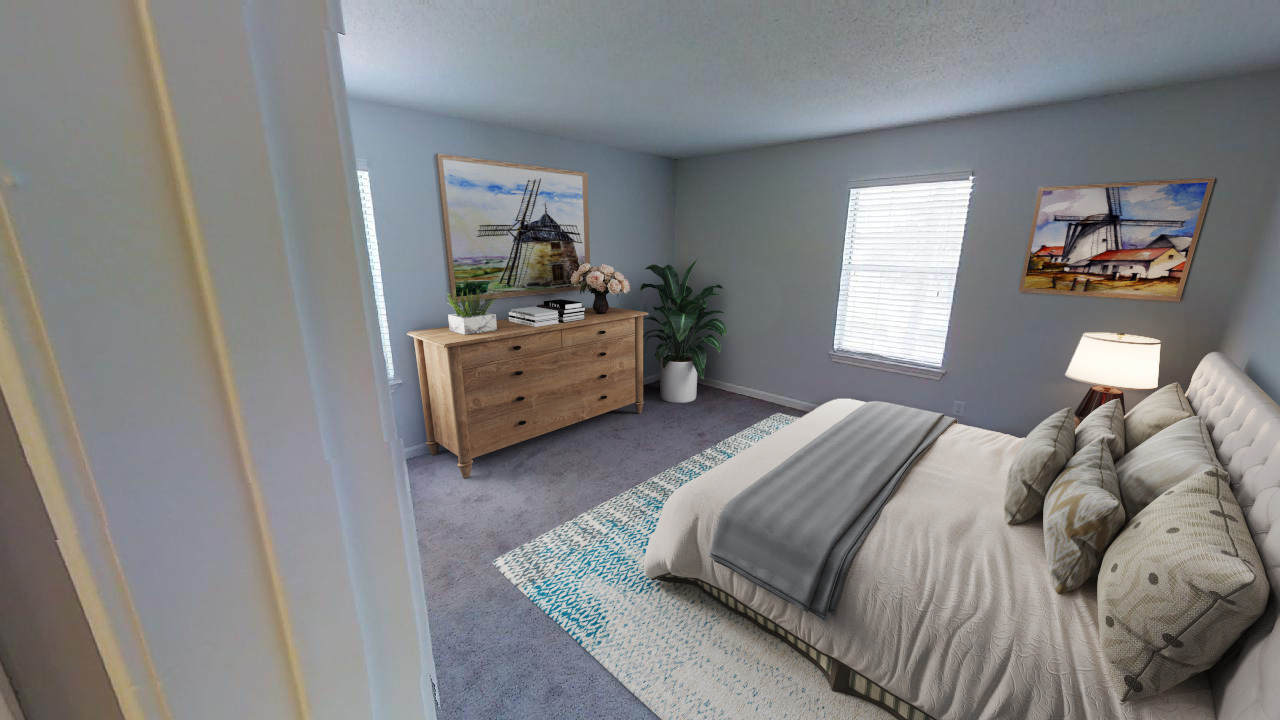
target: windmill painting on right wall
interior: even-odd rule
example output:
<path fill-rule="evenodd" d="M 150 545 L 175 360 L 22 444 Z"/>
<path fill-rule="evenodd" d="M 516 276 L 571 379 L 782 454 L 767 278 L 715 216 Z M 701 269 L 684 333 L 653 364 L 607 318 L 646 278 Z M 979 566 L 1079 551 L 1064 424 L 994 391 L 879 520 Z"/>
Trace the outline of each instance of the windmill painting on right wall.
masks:
<path fill-rule="evenodd" d="M 1212 178 L 1040 188 L 1020 289 L 1032 293 L 1075 294 L 1120 298 L 1177 301 L 1181 298 L 1214 183 Z"/>

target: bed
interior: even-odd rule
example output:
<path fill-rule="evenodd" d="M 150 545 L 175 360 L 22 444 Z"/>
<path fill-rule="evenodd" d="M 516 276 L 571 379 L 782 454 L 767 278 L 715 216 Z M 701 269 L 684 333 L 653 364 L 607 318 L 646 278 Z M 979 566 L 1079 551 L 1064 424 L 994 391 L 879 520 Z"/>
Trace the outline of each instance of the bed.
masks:
<path fill-rule="evenodd" d="M 862 404 L 849 399 L 831 401 L 681 488 L 669 498 L 645 554 L 645 573 L 652 578 L 691 582 L 801 651 L 824 671 L 833 689 L 867 698 L 906 718 L 1122 718 L 1134 720 L 1275 720 L 1280 717 L 1280 685 L 1263 679 L 1280 677 L 1280 639 L 1272 637 L 1280 575 L 1280 538 L 1271 539 L 1267 531 L 1280 514 L 1280 409 L 1221 353 L 1204 358 L 1186 391 L 1194 409 L 1207 423 L 1221 462 L 1228 470 L 1274 589 L 1267 612 L 1218 666 L 1158 696 L 1138 702 L 1121 703 L 1099 643 L 1094 585 L 1059 596 L 1049 581 L 1040 522 L 1009 526 L 1003 516 L 1004 478 L 1021 439 L 964 425 L 952 425 L 911 469 L 855 557 L 835 611 L 824 619 L 801 610 L 710 559 L 709 552 L 720 511 L 731 498 Z"/>

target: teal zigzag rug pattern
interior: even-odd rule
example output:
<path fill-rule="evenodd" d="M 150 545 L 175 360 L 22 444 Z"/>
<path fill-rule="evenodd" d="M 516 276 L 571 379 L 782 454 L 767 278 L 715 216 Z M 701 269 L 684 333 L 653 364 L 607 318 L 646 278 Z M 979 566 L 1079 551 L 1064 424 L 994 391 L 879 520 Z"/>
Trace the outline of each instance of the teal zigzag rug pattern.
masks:
<path fill-rule="evenodd" d="M 637 697 L 664 720 L 680 718 L 881 720 L 892 716 L 870 702 L 830 691 L 822 672 L 787 645 L 692 586 L 649 580 L 642 571 L 643 554 L 667 498 L 679 487 L 795 420 L 791 415 L 775 414 L 497 559 L 493 564 L 514 584 Z"/>

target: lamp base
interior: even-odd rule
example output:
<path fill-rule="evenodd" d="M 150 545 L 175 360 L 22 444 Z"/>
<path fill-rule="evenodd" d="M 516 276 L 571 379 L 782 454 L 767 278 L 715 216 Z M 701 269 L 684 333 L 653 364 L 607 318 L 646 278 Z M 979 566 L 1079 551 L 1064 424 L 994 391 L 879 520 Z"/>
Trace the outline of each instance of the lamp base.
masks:
<path fill-rule="evenodd" d="M 1122 390 L 1113 387 L 1098 385 L 1094 385 L 1089 390 L 1075 411 L 1075 415 L 1078 419 L 1082 419 L 1088 415 L 1094 410 L 1112 400 L 1119 399 L 1122 410 L 1124 409 L 1124 395 Z"/>

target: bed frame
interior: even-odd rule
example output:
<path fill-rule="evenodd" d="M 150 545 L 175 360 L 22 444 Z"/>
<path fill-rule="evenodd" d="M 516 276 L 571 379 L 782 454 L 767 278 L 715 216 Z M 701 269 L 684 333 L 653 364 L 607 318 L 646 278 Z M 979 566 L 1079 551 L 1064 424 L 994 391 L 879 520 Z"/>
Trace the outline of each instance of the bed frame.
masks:
<path fill-rule="evenodd" d="M 664 575 L 655 579 L 662 581 L 691 585 L 736 614 L 752 622 L 759 628 L 785 642 L 823 673 L 832 691 L 855 696 L 892 712 L 895 717 L 911 720 L 937 720 L 906 700 L 898 697 L 837 659 L 824 653 L 723 590 L 700 579 L 685 578 L 672 575 Z"/>
<path fill-rule="evenodd" d="M 1270 530 L 1280 519 L 1280 407 L 1224 354 L 1215 352 L 1202 359 L 1187 389 L 1187 395 L 1197 414 L 1205 420 L 1220 460 L 1225 466 L 1266 570 L 1271 587 L 1271 598 L 1263 617 L 1249 629 L 1228 655 L 1210 673 L 1218 720 L 1280 720 L 1280 637 L 1274 633 L 1280 596 L 1280 533 L 1271 536 Z"/>
<path fill-rule="evenodd" d="M 1280 407 L 1225 355 L 1217 352 L 1207 355 L 1198 366 L 1186 391 L 1195 412 L 1205 420 L 1219 458 L 1225 466 L 1268 575 L 1273 595 L 1263 616 L 1209 673 L 1218 720 L 1280 720 L 1280 635 L 1273 634 L 1280 602 L 1280 533 L 1269 535 L 1272 525 L 1280 521 Z M 826 655 L 721 589 L 705 582 L 667 575 L 658 579 L 694 585 L 719 603 L 787 643 L 822 671 L 833 691 L 860 697 L 909 720 L 934 720 L 924 711 L 897 697 L 834 658 Z"/>

